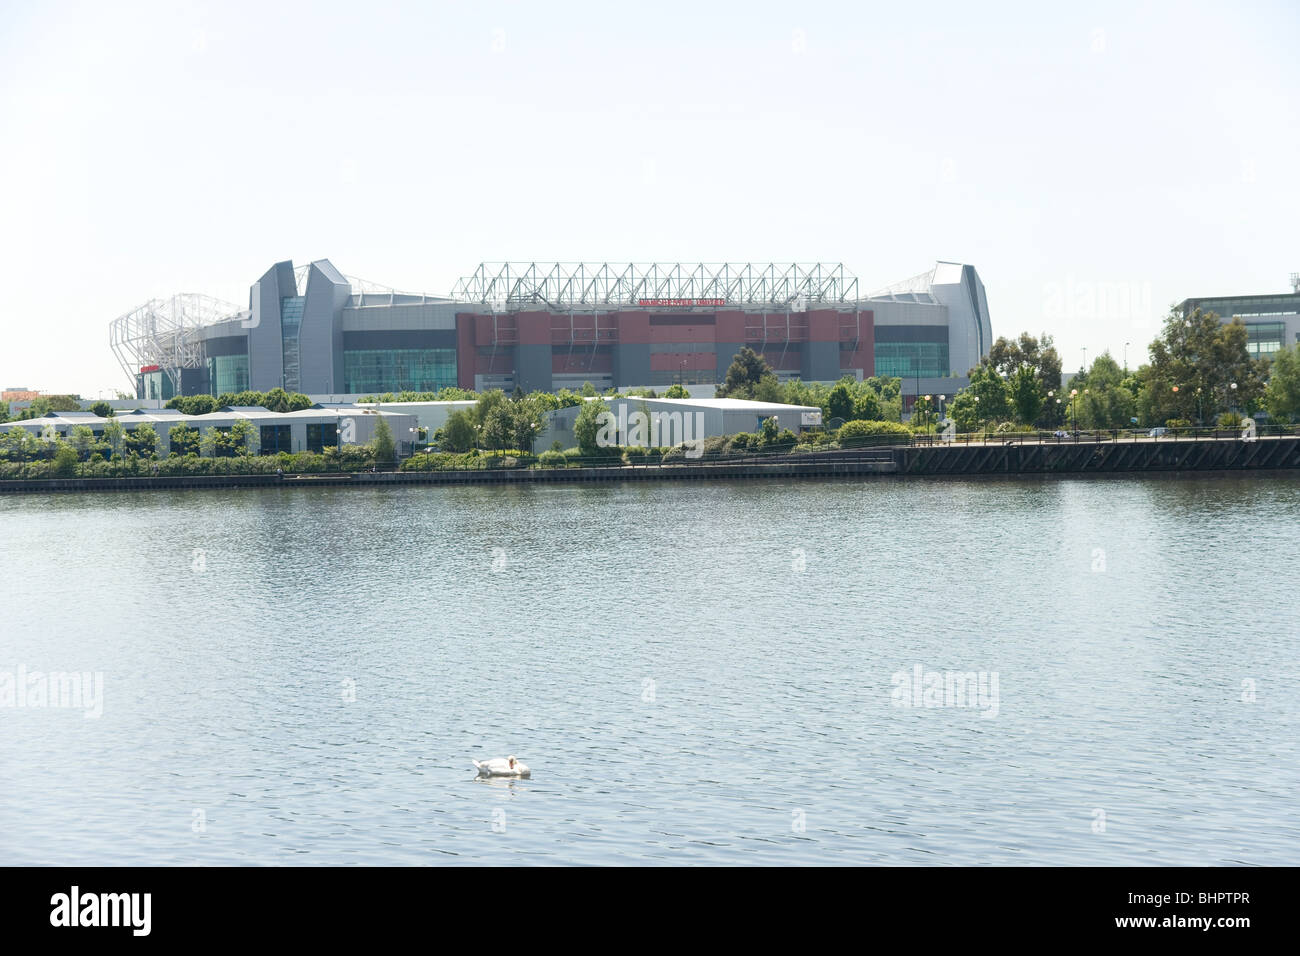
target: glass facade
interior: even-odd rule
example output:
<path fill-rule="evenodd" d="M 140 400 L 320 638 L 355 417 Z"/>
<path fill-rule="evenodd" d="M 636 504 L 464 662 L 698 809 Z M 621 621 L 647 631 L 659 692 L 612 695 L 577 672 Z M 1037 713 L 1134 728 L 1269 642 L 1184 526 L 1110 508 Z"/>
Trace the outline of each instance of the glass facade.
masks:
<path fill-rule="evenodd" d="M 314 453 L 321 454 L 324 449 L 338 446 L 336 423 L 325 423 L 321 424 L 307 424 L 306 429 L 306 439 L 307 449 Z"/>
<path fill-rule="evenodd" d="M 148 399 L 153 399 L 165 401 L 173 397 L 175 393 L 171 378 L 164 372 L 160 370 L 140 373 L 137 379 L 137 398 Z"/>
<path fill-rule="evenodd" d="M 208 358 L 208 369 L 211 395 L 216 396 L 227 393 L 239 393 L 249 389 L 249 364 L 247 355 L 231 355 Z"/>
<path fill-rule="evenodd" d="M 369 394 L 410 390 L 419 392 L 432 391 L 457 385 L 456 349 L 444 349 L 377 349 L 349 350 L 344 353 L 344 391 L 348 393 Z"/>
<path fill-rule="evenodd" d="M 281 451 L 292 452 L 291 435 L 291 426 L 287 425 L 260 426 L 260 453 L 264 455 L 269 454 L 274 454 Z"/>
<path fill-rule="evenodd" d="M 284 379 L 283 386 L 285 390 L 292 393 L 300 390 L 299 336 L 305 300 L 303 296 L 286 297 L 281 300 L 281 326 Z"/>
<path fill-rule="evenodd" d="M 1284 345 L 1285 333 L 1285 322 L 1247 322 L 1246 326 L 1248 334 L 1247 343 L 1247 351 L 1251 358 L 1257 359 L 1261 356 L 1269 356 L 1276 352 Z"/>
<path fill-rule="evenodd" d="M 949 375 L 949 346 L 947 342 L 877 342 L 874 347 L 875 375 L 885 377 L 913 378 L 918 377 L 943 377 Z"/>

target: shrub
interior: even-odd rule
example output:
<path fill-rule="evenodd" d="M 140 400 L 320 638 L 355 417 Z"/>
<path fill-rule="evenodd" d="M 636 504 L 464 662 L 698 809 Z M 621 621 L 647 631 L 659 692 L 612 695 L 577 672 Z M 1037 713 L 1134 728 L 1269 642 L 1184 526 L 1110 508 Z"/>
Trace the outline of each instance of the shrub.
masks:
<path fill-rule="evenodd" d="M 567 467 L 568 462 L 566 457 L 562 451 L 553 449 L 544 452 L 539 456 L 538 461 L 541 467 L 546 468 L 562 468 Z"/>
<path fill-rule="evenodd" d="M 894 422 L 855 420 L 844 424 L 838 431 L 836 438 L 842 447 L 852 447 L 875 443 L 893 443 L 911 438 L 911 431 L 907 426 Z"/>

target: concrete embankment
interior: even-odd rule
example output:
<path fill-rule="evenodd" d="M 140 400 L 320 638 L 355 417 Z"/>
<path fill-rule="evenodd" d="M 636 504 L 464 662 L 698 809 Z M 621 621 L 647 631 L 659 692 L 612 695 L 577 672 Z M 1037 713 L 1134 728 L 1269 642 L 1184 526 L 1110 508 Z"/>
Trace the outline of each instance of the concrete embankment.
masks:
<path fill-rule="evenodd" d="M 1246 441 L 1235 439 L 1176 439 L 1117 441 L 1019 441 L 917 444 L 745 459 L 741 461 L 681 461 L 669 464 L 549 469 L 490 469 L 455 471 L 409 471 L 330 474 L 96 478 L 0 481 L 0 493 L 17 493 L 266 487 L 297 487 L 435 484 L 537 484 L 655 480 L 758 480 L 774 478 L 804 478 L 1036 476 L 1110 474 L 1272 473 L 1300 469 L 1300 436 L 1285 436 Z"/>

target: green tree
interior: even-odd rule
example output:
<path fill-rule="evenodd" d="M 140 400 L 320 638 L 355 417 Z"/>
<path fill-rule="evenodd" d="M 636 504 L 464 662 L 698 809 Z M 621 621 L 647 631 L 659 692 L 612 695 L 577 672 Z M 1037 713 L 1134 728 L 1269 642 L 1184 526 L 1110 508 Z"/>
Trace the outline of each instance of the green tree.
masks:
<path fill-rule="evenodd" d="M 715 389 L 715 397 L 729 397 L 743 399 L 754 399 L 760 389 L 766 394 L 780 394 L 780 386 L 774 373 L 763 357 L 748 347 L 743 347 L 735 356 L 727 371 L 724 382 Z"/>
<path fill-rule="evenodd" d="M 531 453 L 546 410 L 539 401 L 528 397 L 512 403 L 510 410 L 511 416 L 511 443 L 514 448 Z"/>
<path fill-rule="evenodd" d="M 115 456 L 123 454 L 123 447 L 124 429 L 121 422 L 116 418 L 110 418 L 106 421 L 103 431 L 103 437 L 110 447 L 110 453 Z"/>
<path fill-rule="evenodd" d="M 251 452 L 251 447 L 258 433 L 251 422 L 240 418 L 233 423 L 227 436 L 229 449 L 232 454 L 239 456 L 248 456 Z"/>
<path fill-rule="evenodd" d="M 495 451 L 509 446 L 514 430 L 514 422 L 509 405 L 504 402 L 494 406 L 487 413 L 482 426 L 483 439 L 487 447 Z"/>
<path fill-rule="evenodd" d="M 1028 366 L 1033 369 L 1043 394 L 1059 391 L 1061 384 L 1061 360 L 1054 346 L 1052 337 L 1046 333 L 1037 338 L 1023 331 L 1017 339 L 998 338 L 991 347 L 988 355 L 982 359 L 981 364 L 996 371 L 1006 379 L 1012 378 L 1022 366 Z"/>
<path fill-rule="evenodd" d="M 1138 370 L 1139 390 L 1137 403 L 1147 423 L 1162 424 L 1169 419 L 1211 421 L 1230 403 L 1256 408 L 1264 393 L 1263 374 L 1267 366 L 1250 358 L 1246 347 L 1248 331 L 1239 318 L 1225 324 L 1213 313 L 1196 310 L 1187 318 L 1174 306 L 1167 317 L 1161 334 L 1149 345 L 1150 363 Z"/>
<path fill-rule="evenodd" d="M 600 416 L 608 410 L 604 401 L 593 399 L 585 402 L 575 420 L 573 428 L 575 439 L 583 455 L 589 455 L 596 454 L 599 450 L 597 439 L 601 427 Z"/>
<path fill-rule="evenodd" d="M 970 372 L 970 384 L 965 391 L 970 393 L 970 399 L 977 399 L 975 417 L 981 422 L 997 422 L 1010 420 L 1013 414 L 1009 388 L 1007 383 L 997 369 L 990 365 L 983 364 Z"/>
<path fill-rule="evenodd" d="M 1044 404 L 1045 394 L 1035 369 L 1028 364 L 1020 366 L 1007 382 L 1008 398 L 1014 410 L 1016 420 L 1021 424 L 1032 425 L 1038 418 Z"/>
<path fill-rule="evenodd" d="M 478 431 L 472 414 L 465 410 L 456 410 L 449 415 L 441 431 L 442 435 L 440 445 L 443 450 L 459 453 L 467 452 L 474 447 L 478 439 Z"/>
<path fill-rule="evenodd" d="M 71 430 L 69 437 L 69 442 L 80 458 L 86 457 L 94 440 L 93 430 L 89 426 L 83 425 L 76 425 Z"/>
<path fill-rule="evenodd" d="M 160 438 L 155 428 L 149 423 L 145 423 L 127 431 L 126 438 L 126 444 L 128 453 L 134 456 L 145 458 L 152 458 L 156 455 Z"/>
<path fill-rule="evenodd" d="M 1300 346 L 1282 347 L 1273 355 L 1269 371 L 1269 378 L 1264 400 L 1269 414 L 1274 418 L 1286 422 L 1300 416 Z"/>
<path fill-rule="evenodd" d="M 854 401 L 853 414 L 853 419 L 876 421 L 884 420 L 884 415 L 880 398 L 874 390 L 868 386 L 860 390 Z"/>
<path fill-rule="evenodd" d="M 103 400 L 95 403 L 91 406 L 90 411 L 97 416 L 103 418 L 113 417 L 114 412 L 113 407 Z"/>
<path fill-rule="evenodd" d="M 200 449 L 200 431 L 184 422 L 180 422 L 172 426 L 169 432 L 170 457 L 184 456 L 190 454 L 198 454 Z"/>
<path fill-rule="evenodd" d="M 371 447 L 375 460 L 377 464 L 390 465 L 396 460 L 396 445 L 392 431 L 384 415 L 377 415 Z"/>
<path fill-rule="evenodd" d="M 275 387 L 260 396 L 262 400 L 258 403 L 269 410 L 275 412 L 286 412 L 290 410 L 290 396 L 282 387 Z"/>
<path fill-rule="evenodd" d="M 846 422 L 854 418 L 854 400 L 853 395 L 847 383 L 841 380 L 832 388 L 828 397 L 825 412 L 829 418 L 838 418 Z"/>
<path fill-rule="evenodd" d="M 1076 376 L 1071 383 L 1072 389 L 1079 393 L 1075 398 L 1078 422 L 1082 427 L 1096 429 L 1121 428 L 1129 425 L 1136 409 L 1136 397 L 1125 385 L 1126 380 L 1123 371 L 1107 350 L 1094 360 L 1089 370 Z"/>
<path fill-rule="evenodd" d="M 62 441 L 57 441 L 54 456 L 54 471 L 60 477 L 70 478 L 76 476 L 79 456 L 75 448 Z"/>
<path fill-rule="evenodd" d="M 685 399 L 690 397 L 689 391 L 681 384 L 675 383 L 666 390 L 663 397 L 673 399 Z"/>

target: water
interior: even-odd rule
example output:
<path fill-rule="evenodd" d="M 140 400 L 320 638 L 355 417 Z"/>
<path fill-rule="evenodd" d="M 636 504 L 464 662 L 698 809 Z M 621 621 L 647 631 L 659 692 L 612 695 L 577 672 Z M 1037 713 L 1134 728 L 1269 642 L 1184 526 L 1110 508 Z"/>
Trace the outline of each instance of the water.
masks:
<path fill-rule="evenodd" d="M 74 708 L 0 707 L 0 864 L 497 863 L 1300 864 L 1296 592 L 1300 478 L 1219 478 L 941 482 L 641 483 L 579 487 L 283 489 L 0 497 L 0 670 L 103 672 L 102 717 Z M 998 694 L 968 706 L 897 706 L 894 675 L 926 671 L 997 672 Z M 531 781 L 476 781 L 469 758 L 515 753 L 534 768 Z"/>

